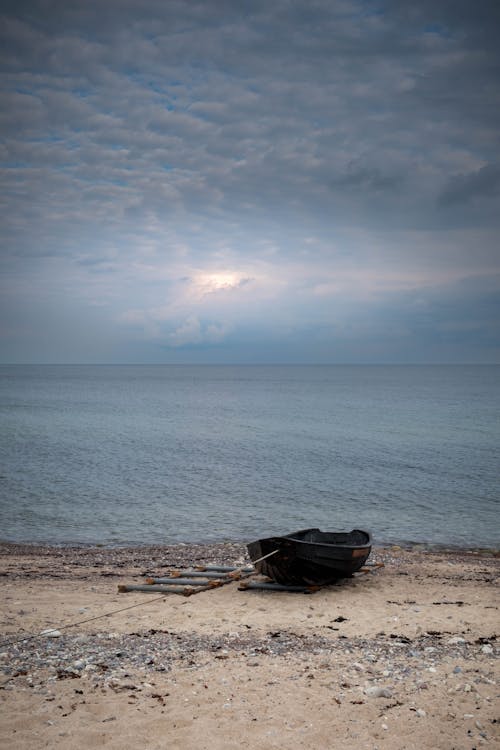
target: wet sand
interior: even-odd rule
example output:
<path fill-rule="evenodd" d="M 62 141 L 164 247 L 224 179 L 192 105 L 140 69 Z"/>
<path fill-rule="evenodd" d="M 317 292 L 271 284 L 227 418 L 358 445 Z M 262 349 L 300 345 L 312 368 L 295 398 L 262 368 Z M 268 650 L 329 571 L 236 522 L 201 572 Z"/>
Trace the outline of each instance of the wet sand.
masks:
<path fill-rule="evenodd" d="M 384 565 L 311 594 L 238 590 L 238 582 L 188 597 L 118 592 L 118 585 L 140 583 L 149 575 L 165 575 L 168 570 L 203 563 L 240 565 L 246 560 L 242 544 L 218 544 L 118 549 L 0 544 L 0 582 L 2 597 L 0 616 L 0 747 L 32 748 L 127 747 L 231 750 L 235 748 L 362 748 L 467 750 L 498 747 L 500 714 L 498 558 L 491 552 L 387 548 L 374 550 L 370 562 Z M 30 637 L 53 628 L 58 631 Z"/>

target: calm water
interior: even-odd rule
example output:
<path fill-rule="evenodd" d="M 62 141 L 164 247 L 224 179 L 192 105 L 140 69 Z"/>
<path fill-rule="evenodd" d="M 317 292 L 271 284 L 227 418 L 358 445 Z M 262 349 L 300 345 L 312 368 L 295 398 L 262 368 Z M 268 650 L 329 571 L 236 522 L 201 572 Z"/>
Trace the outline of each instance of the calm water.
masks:
<path fill-rule="evenodd" d="M 0 537 L 7 540 L 105 543 L 240 540 L 312 526 L 331 529 L 370 528 L 377 542 L 406 541 L 499 547 L 500 367 L 323 366 L 319 367 L 271 366 L 4 366 L 0 368 Z"/>

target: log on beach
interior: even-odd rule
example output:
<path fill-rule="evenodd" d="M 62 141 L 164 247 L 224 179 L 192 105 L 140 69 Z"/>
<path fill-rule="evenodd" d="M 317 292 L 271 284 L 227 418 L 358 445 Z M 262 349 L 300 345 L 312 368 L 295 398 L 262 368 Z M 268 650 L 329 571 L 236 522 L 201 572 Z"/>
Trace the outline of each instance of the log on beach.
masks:
<path fill-rule="evenodd" d="M 140 592 L 151 593 L 174 594 L 180 594 L 185 596 L 189 596 L 198 592 L 212 589 L 217 587 L 221 584 L 217 581 L 213 581 L 206 584 L 198 585 L 196 583 L 193 585 L 165 585 L 143 584 L 138 584 L 132 585 L 122 584 L 118 586 L 118 593 Z"/>

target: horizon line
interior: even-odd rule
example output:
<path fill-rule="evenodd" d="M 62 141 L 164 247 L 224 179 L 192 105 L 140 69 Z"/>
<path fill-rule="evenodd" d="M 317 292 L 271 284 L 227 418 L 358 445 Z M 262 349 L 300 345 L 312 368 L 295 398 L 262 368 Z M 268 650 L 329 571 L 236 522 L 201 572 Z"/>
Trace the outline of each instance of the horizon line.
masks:
<path fill-rule="evenodd" d="M 375 362 L 248 362 L 175 362 L 171 363 L 145 362 L 0 362 L 0 367 L 20 367 L 24 366 L 31 367 L 126 367 L 186 367 L 190 366 L 197 367 L 381 367 L 385 366 L 398 367 L 438 366 L 442 367 L 467 366 L 500 366 L 500 362 L 396 362 Z"/>

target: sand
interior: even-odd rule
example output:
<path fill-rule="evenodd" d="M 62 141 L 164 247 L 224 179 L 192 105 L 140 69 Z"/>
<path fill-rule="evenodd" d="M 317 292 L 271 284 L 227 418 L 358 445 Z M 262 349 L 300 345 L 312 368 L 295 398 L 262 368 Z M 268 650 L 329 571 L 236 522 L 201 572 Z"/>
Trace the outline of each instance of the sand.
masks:
<path fill-rule="evenodd" d="M 160 575 L 193 562 L 242 563 L 245 547 L 236 544 L 196 545 L 124 549 L 43 547 L 2 544 L 0 548 L 1 623 L 0 632 L 0 747 L 18 749 L 101 747 L 122 750 L 139 746 L 145 749 L 230 750 L 238 748 L 388 749 L 468 750 L 499 747 L 500 706 L 498 580 L 500 560 L 492 552 L 388 548 L 375 548 L 370 561 L 385 565 L 311 594 L 238 590 L 238 582 L 188 597 L 142 593 L 118 594 L 118 584 L 140 583 L 149 574 Z M 58 632 L 29 637 L 54 627 Z"/>

